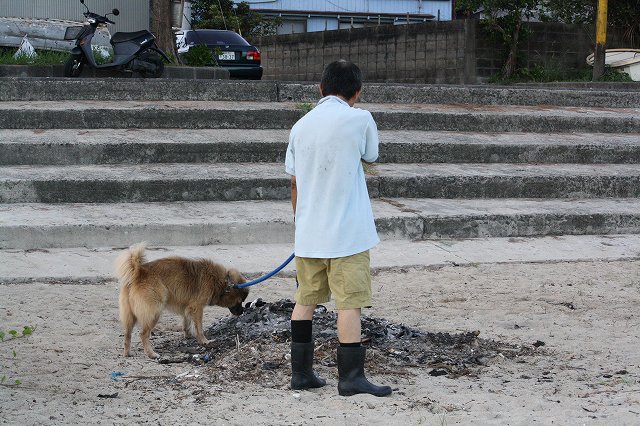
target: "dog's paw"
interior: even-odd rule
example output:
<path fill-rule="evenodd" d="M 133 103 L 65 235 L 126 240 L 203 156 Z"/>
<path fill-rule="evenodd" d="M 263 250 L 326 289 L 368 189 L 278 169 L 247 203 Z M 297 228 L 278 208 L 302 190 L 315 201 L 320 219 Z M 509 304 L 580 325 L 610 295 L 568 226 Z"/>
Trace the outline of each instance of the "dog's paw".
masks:
<path fill-rule="evenodd" d="M 210 345 L 212 341 L 205 338 L 200 340 L 198 342 L 201 346 L 205 346 L 206 347 Z"/>
<path fill-rule="evenodd" d="M 151 351 L 153 352 L 148 352 L 146 353 L 149 358 L 152 359 L 157 359 L 159 358 L 159 354 L 155 352 Z"/>

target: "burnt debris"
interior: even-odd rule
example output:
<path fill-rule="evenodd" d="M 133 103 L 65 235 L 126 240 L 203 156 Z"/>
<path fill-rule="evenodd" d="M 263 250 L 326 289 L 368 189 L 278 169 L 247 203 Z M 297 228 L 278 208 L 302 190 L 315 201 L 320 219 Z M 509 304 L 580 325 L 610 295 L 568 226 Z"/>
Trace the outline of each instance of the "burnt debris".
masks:
<path fill-rule="evenodd" d="M 267 385 L 287 382 L 285 375 L 289 375 L 290 316 L 295 303 L 287 299 L 267 304 L 259 299 L 247 305 L 243 314 L 238 317 L 227 317 L 209 327 L 205 334 L 212 341 L 208 347 L 200 347 L 194 339 L 173 342 L 169 339 L 162 339 L 158 346 L 167 352 L 197 364 L 209 364 L 213 375 L 224 376 L 226 371 L 234 379 L 258 381 Z M 379 374 L 407 374 L 410 367 L 426 369 L 433 376 L 446 375 L 453 378 L 465 375 L 477 375 L 483 367 L 489 365 L 498 359 L 513 358 L 540 353 L 530 346 L 514 345 L 479 337 L 479 331 L 452 334 L 448 333 L 433 333 L 391 322 L 382 318 L 374 318 L 363 315 L 362 320 L 363 344 L 368 347 L 367 370 Z M 338 344 L 336 332 L 336 314 L 319 305 L 314 316 L 314 339 L 316 347 L 315 357 L 317 366 L 335 367 L 336 363 L 336 348 Z M 227 380 L 231 377 L 218 377 Z"/>

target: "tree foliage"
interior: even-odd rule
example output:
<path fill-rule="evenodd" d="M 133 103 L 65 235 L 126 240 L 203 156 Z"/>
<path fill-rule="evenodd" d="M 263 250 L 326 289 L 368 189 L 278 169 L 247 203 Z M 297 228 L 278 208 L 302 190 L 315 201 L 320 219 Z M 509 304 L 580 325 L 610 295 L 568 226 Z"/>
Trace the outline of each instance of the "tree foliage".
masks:
<path fill-rule="evenodd" d="M 483 16 L 483 21 L 487 26 L 489 30 L 497 32 L 500 36 L 503 43 L 507 51 L 507 57 L 502 69 L 502 77 L 507 78 L 512 76 L 516 69 L 517 62 L 518 46 L 522 36 L 522 31 L 523 21 L 531 18 L 538 12 L 544 0 L 460 0 L 458 5 L 461 9 L 469 14 L 481 11 Z"/>
<path fill-rule="evenodd" d="M 469 15 L 480 11 L 483 17 L 482 21 L 488 29 L 498 34 L 503 42 L 507 55 L 502 71 L 502 77 L 508 79 L 516 71 L 518 48 L 518 44 L 523 36 L 523 22 L 534 17 L 539 17 L 544 20 L 574 24 L 595 24 L 598 0 L 459 0 L 458 7 Z M 608 0 L 608 23 L 610 27 L 623 28 L 625 41 L 632 47 L 640 44 L 640 0 Z"/>
<path fill-rule="evenodd" d="M 545 0 L 545 12 L 543 18 L 547 20 L 575 24 L 594 24 L 596 20 L 598 0 Z M 608 0 L 608 26 L 620 28 L 624 31 L 624 39 L 632 46 L 640 46 L 640 0 Z"/>
<path fill-rule="evenodd" d="M 268 19 L 259 13 L 250 9 L 250 5 L 246 2 L 235 3 L 231 0 L 192 0 L 192 15 L 193 19 L 192 24 L 195 28 L 220 29 L 226 29 L 238 32 L 245 37 L 272 35 L 276 33 L 276 29 L 280 24 L 280 19 Z"/>

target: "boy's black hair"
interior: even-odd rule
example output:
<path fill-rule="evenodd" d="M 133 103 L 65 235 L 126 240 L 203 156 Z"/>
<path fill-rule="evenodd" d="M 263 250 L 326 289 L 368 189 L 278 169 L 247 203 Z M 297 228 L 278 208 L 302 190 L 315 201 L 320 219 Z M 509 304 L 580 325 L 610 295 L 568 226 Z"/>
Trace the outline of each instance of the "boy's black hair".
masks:
<path fill-rule="evenodd" d="M 338 60 L 327 65 L 323 72 L 321 83 L 323 92 L 321 96 L 338 95 L 347 99 L 351 99 L 362 87 L 362 75 L 360 69 L 352 62 L 345 60 Z"/>

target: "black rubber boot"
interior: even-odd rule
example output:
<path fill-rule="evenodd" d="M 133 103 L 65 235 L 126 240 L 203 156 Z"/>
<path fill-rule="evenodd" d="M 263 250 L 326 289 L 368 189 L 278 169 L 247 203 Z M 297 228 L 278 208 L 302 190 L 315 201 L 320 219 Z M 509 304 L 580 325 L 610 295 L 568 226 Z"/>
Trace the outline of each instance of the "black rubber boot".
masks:
<path fill-rule="evenodd" d="M 291 364 L 292 370 L 291 385 L 291 389 L 299 390 L 313 388 L 319 388 L 326 385 L 326 381 L 320 378 L 314 373 L 313 368 L 314 346 L 313 342 L 305 343 L 300 343 L 292 342 L 291 347 Z"/>
<path fill-rule="evenodd" d="M 339 346 L 337 350 L 337 358 L 339 378 L 338 389 L 339 395 L 344 396 L 349 396 L 362 393 L 366 393 L 381 397 L 390 395 L 392 391 L 391 387 L 387 386 L 378 386 L 371 383 L 366 379 L 364 372 L 364 365 L 366 352 L 366 348 L 362 347 L 343 347 Z"/>

